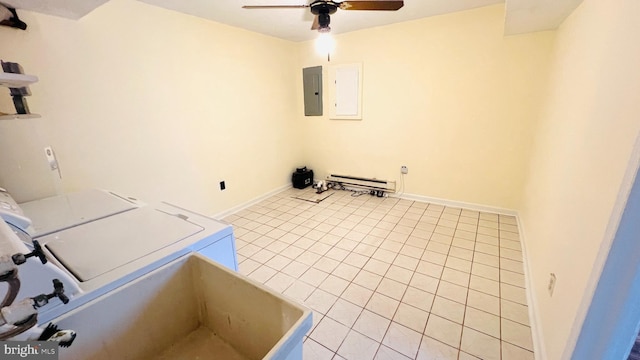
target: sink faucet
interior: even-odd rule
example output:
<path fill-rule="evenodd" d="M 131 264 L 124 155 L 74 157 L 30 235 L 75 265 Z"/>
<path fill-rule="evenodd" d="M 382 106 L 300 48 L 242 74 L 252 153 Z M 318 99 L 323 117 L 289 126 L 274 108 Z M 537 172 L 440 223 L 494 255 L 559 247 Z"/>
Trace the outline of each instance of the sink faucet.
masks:
<path fill-rule="evenodd" d="M 6 282 L 8 286 L 7 292 L 4 298 L 0 304 L 0 326 L 7 325 L 14 325 L 6 331 L 0 333 L 0 340 L 5 340 L 21 333 L 36 325 L 37 323 L 37 309 L 46 305 L 52 298 L 57 297 L 65 304 L 69 302 L 68 298 L 64 293 L 64 287 L 62 282 L 57 279 L 53 279 L 53 292 L 49 294 L 41 294 L 31 298 L 27 298 L 14 304 L 14 301 L 17 296 L 21 286 L 20 280 L 18 276 L 18 266 L 25 263 L 30 257 L 36 257 L 45 265 L 47 261 L 46 256 L 37 240 L 33 240 L 34 251 L 26 254 L 17 253 L 11 256 L 6 255 L 0 256 L 0 282 Z"/>
<path fill-rule="evenodd" d="M 23 254 L 17 253 L 19 254 L 12 255 L 11 259 L 16 265 L 20 265 L 26 262 L 28 258 L 33 257 L 38 257 L 42 264 L 47 264 L 47 259 L 45 254 L 43 251 L 41 246 L 37 240 L 32 240 L 33 245 L 34 249 L 33 251 L 27 254 Z"/>
<path fill-rule="evenodd" d="M 17 266 L 23 264 L 31 257 L 38 257 L 44 265 L 47 261 L 46 256 L 42 250 L 42 248 L 37 240 L 33 240 L 34 250 L 27 254 L 18 253 L 11 256 L 5 255 L 0 257 L 0 282 L 7 282 L 9 286 L 7 293 L 0 305 L 1 308 L 11 305 L 15 299 L 20 289 L 20 281 L 18 275 L 18 270 Z"/>
<path fill-rule="evenodd" d="M 29 329 L 37 324 L 37 309 L 48 304 L 50 299 L 57 297 L 65 304 L 69 301 L 68 297 L 64 294 L 64 288 L 62 282 L 54 278 L 53 283 L 54 289 L 52 293 L 48 294 L 41 294 L 31 298 L 27 298 L 14 304 L 0 308 L 0 326 L 7 324 L 14 325 L 14 327 L 0 334 L 0 340 L 6 340 L 19 334 Z"/>

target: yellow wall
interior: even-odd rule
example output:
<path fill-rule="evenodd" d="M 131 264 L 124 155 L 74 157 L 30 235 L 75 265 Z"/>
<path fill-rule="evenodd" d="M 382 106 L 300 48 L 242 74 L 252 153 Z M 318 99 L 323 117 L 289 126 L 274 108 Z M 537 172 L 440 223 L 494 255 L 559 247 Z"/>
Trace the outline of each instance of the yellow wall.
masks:
<path fill-rule="evenodd" d="M 89 187 L 106 188 L 152 201 L 166 200 L 210 214 L 226 210 L 288 183 L 292 168 L 306 163 L 320 178 L 332 172 L 400 180 L 399 166 L 408 165 L 405 193 L 521 210 L 533 283 L 533 290 L 549 359 L 558 359 L 570 344 L 571 331 L 584 298 L 589 296 L 587 284 L 640 123 L 640 28 L 634 16 L 640 12 L 637 0 L 586 0 L 558 31 L 503 37 L 504 7 L 500 5 L 339 35 L 331 63 L 313 53 L 313 42 L 296 44 L 153 7 L 133 0 L 112 0 L 77 22 L 26 12 L 20 14 L 30 26 L 26 32 L 0 27 L 0 58 L 21 63 L 27 72 L 40 76 L 40 82 L 32 86 L 31 109 L 43 115 L 43 119 L 0 123 L 0 182 L 23 198 Z M 343 121 L 303 116 L 301 67 L 362 62 L 364 71 L 363 121 Z M 64 177 L 58 181 L 42 161 L 42 145 L 55 147 Z M 552 299 L 546 293 L 548 273 L 555 272 L 559 279 Z M 0 97 L 0 110 L 8 108 L 8 95 Z M 217 182 L 227 180 L 228 189 L 220 193 Z M 13 153 L 20 139 L 28 145 Z"/>
<path fill-rule="evenodd" d="M 497 5 L 478 9 L 349 33 L 336 36 L 336 49 L 328 63 L 326 57 L 316 55 L 313 42 L 301 43 L 299 53 L 303 67 L 322 65 L 327 79 L 327 66 L 346 63 L 363 63 L 363 119 L 359 121 L 329 120 L 329 98 L 325 96 L 325 117 L 299 117 L 304 125 L 305 147 L 309 165 L 321 179 L 331 173 L 346 174 L 400 181 L 400 166 L 407 165 L 410 171 L 405 177 L 405 193 L 512 209 L 518 208 L 531 145 L 532 135 L 547 77 L 550 52 L 554 37 L 553 32 L 503 37 L 504 5 Z M 303 114 L 301 101 L 299 114 Z"/>
<path fill-rule="evenodd" d="M 602 243 L 608 242 L 606 230 L 640 127 L 640 27 L 638 20 L 640 2 L 633 0 L 585 0 L 583 4 L 566 20 L 558 31 L 548 94 L 539 125 L 535 133 L 536 141 L 531 161 L 521 214 L 527 242 L 528 259 L 532 270 L 533 291 L 542 327 L 543 338 L 549 359 L 560 359 L 563 353 L 569 356 L 574 346 L 575 331 L 580 329 L 584 309 L 589 303 L 592 293 L 588 286 L 591 275 L 599 276 L 596 259 Z M 554 294 L 551 298 L 546 289 L 550 272 L 558 275 Z"/>
<path fill-rule="evenodd" d="M 165 199 L 209 213 L 225 210 L 287 183 L 293 167 L 305 164 L 314 169 L 319 179 L 332 172 L 399 180 L 399 166 L 408 165 L 404 193 L 516 209 L 519 202 L 534 123 L 545 83 L 553 32 L 503 38 L 504 7 L 500 5 L 337 36 L 337 50 L 330 64 L 358 62 L 364 63 L 364 119 L 360 121 L 338 121 L 302 116 L 301 67 L 328 64 L 324 58 L 314 55 L 312 42 L 297 44 L 283 41 L 128 0 L 114 0 L 78 21 L 74 21 L 25 12 L 30 28 L 26 33 L 7 28 L 0 31 L 0 58 L 20 62 L 28 72 L 40 76 L 40 82 L 32 86 L 31 108 L 45 117 L 24 122 L 39 130 L 26 163 L 38 163 L 37 184 L 22 181 L 27 175 L 0 177 L 2 182 L 23 200 L 54 191 L 67 191 L 88 187 L 102 187 L 152 200 Z M 63 174 L 62 182 L 49 173 L 42 159 L 42 146 L 50 143 L 57 152 Z M 15 170 L 21 165 L 0 157 L 0 164 Z M 227 180 L 228 191 L 217 190 L 219 180 Z"/>
<path fill-rule="evenodd" d="M 22 121 L 39 130 L 39 138 L 32 139 L 30 155 L 14 154 L 28 164 L 35 157 L 44 164 L 42 144 L 51 144 L 59 156 L 63 179 L 52 185 L 53 176 L 42 176 L 41 183 L 22 188 L 16 178 L 30 178 L 34 174 L 20 173 L 21 164 L 13 162 L 12 175 L 3 167 L 3 177 L 12 179 L 7 187 L 17 193 L 22 200 L 42 194 L 43 189 L 66 191 L 90 187 L 105 188 L 150 201 L 166 200 L 210 214 L 225 210 L 289 183 L 291 171 L 302 162 L 296 142 L 299 122 L 291 99 L 296 97 L 297 88 L 293 86 L 298 68 L 295 55 L 295 44 L 151 6 L 132 0 L 112 0 L 78 21 L 69 20 L 21 11 L 30 28 L 25 32 L 7 28 L 0 28 L 0 59 L 22 63 L 26 72 L 39 76 L 40 81 L 31 87 L 33 95 L 28 99 L 32 111 L 43 115 L 43 119 Z M 0 143 L 7 145 L 9 133 L 21 133 L 16 123 L 3 122 L 2 128 L 13 128 L 0 134 Z M 226 180 L 227 190 L 220 192 L 218 186 L 220 180 Z M 0 109 L 7 109 L 8 91 Z M 15 151 L 3 148 L 5 164 L 7 151 Z"/>

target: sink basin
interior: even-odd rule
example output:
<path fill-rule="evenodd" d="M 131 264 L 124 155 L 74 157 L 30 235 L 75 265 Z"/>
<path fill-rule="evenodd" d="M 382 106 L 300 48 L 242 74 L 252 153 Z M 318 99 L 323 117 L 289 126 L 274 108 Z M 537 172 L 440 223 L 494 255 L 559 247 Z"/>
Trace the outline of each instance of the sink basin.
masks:
<path fill-rule="evenodd" d="M 196 253 L 192 253 L 176 260 L 156 270 L 53 320 L 61 329 L 74 329 L 78 335 L 70 348 L 60 348 L 59 359 L 284 359 L 289 360 L 302 359 L 302 341 L 311 326 L 311 311 L 279 294 Z"/>

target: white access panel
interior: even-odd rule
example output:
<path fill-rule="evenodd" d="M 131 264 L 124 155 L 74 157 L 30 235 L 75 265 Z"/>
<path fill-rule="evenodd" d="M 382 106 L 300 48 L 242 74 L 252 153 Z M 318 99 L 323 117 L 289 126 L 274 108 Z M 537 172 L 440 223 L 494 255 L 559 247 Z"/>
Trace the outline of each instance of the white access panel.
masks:
<path fill-rule="evenodd" d="M 331 93 L 333 101 L 333 105 L 330 115 L 330 119 L 338 119 L 357 120 L 362 119 L 362 64 L 346 64 L 344 65 L 337 65 L 329 68 L 330 73 Z"/>
<path fill-rule="evenodd" d="M 339 115 L 354 116 L 358 114 L 358 105 L 359 73 L 357 69 L 351 68 L 338 68 L 336 71 L 336 114 Z"/>
<path fill-rule="evenodd" d="M 110 192 L 96 189 L 91 189 L 27 202 L 19 204 L 26 216 L 32 220 L 35 233 L 30 235 L 36 238 L 58 231 L 120 213 L 134 209 L 141 205 L 134 200 L 125 198 Z"/>

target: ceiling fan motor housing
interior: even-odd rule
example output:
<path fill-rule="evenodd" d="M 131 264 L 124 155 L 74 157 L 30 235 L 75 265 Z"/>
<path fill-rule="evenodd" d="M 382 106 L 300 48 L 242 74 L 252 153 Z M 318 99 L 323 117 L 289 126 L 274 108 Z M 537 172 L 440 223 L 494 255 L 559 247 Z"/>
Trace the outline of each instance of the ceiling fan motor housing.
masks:
<path fill-rule="evenodd" d="M 319 26 L 318 31 L 321 32 L 329 32 L 330 30 L 330 15 L 328 14 L 322 13 L 318 15 L 318 24 Z"/>
<path fill-rule="evenodd" d="M 312 13 L 317 16 L 318 32 L 330 32 L 330 15 L 336 12 L 338 8 L 338 4 L 332 1 L 315 1 L 310 4 L 310 9 Z"/>
<path fill-rule="evenodd" d="M 334 14 L 337 10 L 340 5 L 332 1 L 315 1 L 310 4 L 310 9 L 312 14 L 316 15 L 327 14 L 327 15 Z"/>

